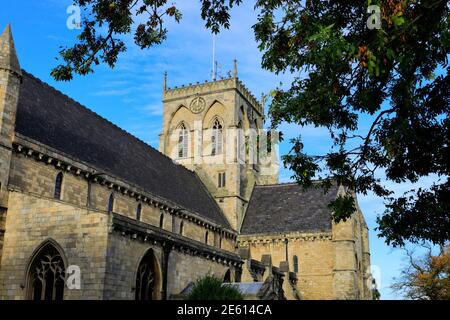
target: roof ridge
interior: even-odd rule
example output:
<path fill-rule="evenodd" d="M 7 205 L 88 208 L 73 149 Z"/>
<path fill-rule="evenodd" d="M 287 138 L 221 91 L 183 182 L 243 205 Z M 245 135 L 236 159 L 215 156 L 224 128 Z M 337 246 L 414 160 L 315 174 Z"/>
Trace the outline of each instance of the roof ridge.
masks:
<path fill-rule="evenodd" d="M 294 181 L 290 182 L 282 182 L 271 184 L 254 185 L 256 186 L 254 187 L 274 187 L 283 186 L 292 185 L 296 185 L 300 186 L 300 184 L 298 182 Z M 321 182 L 321 180 L 317 180 L 319 179 L 315 180 L 311 180 L 312 184 L 317 184 Z"/>
<path fill-rule="evenodd" d="M 126 135 L 132 138 L 142 144 L 146 147 L 151 149 L 155 151 L 164 157 L 168 159 L 175 165 L 178 167 L 181 167 L 188 172 L 191 173 L 195 173 L 184 166 L 174 162 L 172 158 L 168 157 L 168 156 L 144 141 L 107 119 L 92 110 L 61 91 L 54 87 L 37 77 L 23 69 L 22 71 L 25 75 L 29 76 L 35 80 L 39 82 L 53 91 L 61 95 L 75 104 L 84 110 L 92 114 L 98 118 L 104 121 L 120 131 Z"/>
<path fill-rule="evenodd" d="M 239 227 L 240 230 L 237 231 L 240 233 L 241 233 L 242 229 L 247 218 L 247 214 L 249 207 L 249 205 L 251 202 L 255 192 L 254 192 L 257 186 L 255 182 L 251 191 L 251 192 L 247 205 L 245 212 L 244 212 L 242 221 L 240 226 Z"/>

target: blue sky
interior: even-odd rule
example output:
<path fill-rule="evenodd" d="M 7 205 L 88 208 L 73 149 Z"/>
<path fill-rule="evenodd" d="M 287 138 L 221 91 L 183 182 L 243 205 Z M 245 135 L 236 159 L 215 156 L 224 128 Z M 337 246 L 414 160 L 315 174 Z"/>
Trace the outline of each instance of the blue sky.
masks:
<path fill-rule="evenodd" d="M 143 51 L 130 44 L 127 52 L 121 56 L 115 69 L 99 66 L 94 74 L 83 78 L 77 77 L 69 83 L 55 82 L 50 76 L 50 70 L 58 63 L 55 59 L 60 45 L 70 45 L 77 34 L 77 30 L 69 30 L 66 26 L 67 14 L 66 9 L 71 4 L 71 0 L 23 0 L 21 1 L 9 1 L 3 5 L 0 14 L 0 30 L 10 21 L 21 67 L 153 146 L 158 148 L 158 135 L 161 129 L 162 112 L 161 95 L 163 74 L 166 69 L 168 73 L 168 85 L 171 87 L 210 79 L 212 55 L 212 36 L 205 28 L 201 19 L 198 1 L 180 1 L 177 5 L 183 13 L 183 18 L 180 24 L 170 23 L 168 39 L 163 45 Z M 235 57 L 238 61 L 238 76 L 257 98 L 275 88 L 280 82 L 288 83 L 290 75 L 275 75 L 260 68 L 261 56 L 250 27 L 255 23 L 256 15 L 249 1 L 241 7 L 232 10 L 231 28 L 220 33 L 216 39 L 216 56 L 223 75 L 232 69 L 232 62 Z M 398 276 L 400 268 L 404 261 L 402 251 L 387 246 L 384 241 L 376 236 L 376 217 L 384 211 L 384 205 L 382 200 L 370 194 L 366 196 L 359 196 L 359 203 L 366 218 L 370 231 L 371 261 L 380 277 L 382 299 L 399 299 L 389 288 L 393 277 Z M 327 131 L 322 129 L 309 127 L 303 128 L 293 125 L 282 125 L 281 130 L 286 138 L 279 148 L 282 155 L 289 151 L 289 140 L 301 133 L 307 150 L 314 154 L 326 152 L 330 144 Z M 291 173 L 282 168 L 279 179 L 284 182 L 289 180 Z M 391 185 L 395 191 L 406 190 L 405 186 Z M 367 125 L 367 121 L 363 121 L 361 125 L 362 131 Z M 432 178 L 421 181 L 425 185 Z M 125 42 L 132 44 L 131 36 Z"/>

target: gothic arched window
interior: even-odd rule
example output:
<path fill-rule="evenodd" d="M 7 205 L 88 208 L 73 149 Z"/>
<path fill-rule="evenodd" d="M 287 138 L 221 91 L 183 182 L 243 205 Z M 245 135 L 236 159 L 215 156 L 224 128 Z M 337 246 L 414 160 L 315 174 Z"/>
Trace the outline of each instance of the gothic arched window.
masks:
<path fill-rule="evenodd" d="M 65 281 L 65 267 L 63 259 L 57 248 L 49 242 L 41 247 L 41 248 L 34 257 L 28 270 L 28 298 L 34 300 L 63 300 Z"/>
<path fill-rule="evenodd" d="M 218 119 L 216 118 L 213 123 L 211 140 L 212 148 L 211 155 L 213 155 L 222 154 L 223 144 L 223 134 L 222 125 Z"/>
<path fill-rule="evenodd" d="M 179 234 L 182 235 L 183 235 L 184 222 L 183 221 L 180 223 L 179 230 Z"/>
<path fill-rule="evenodd" d="M 142 208 L 141 204 L 138 204 L 136 211 L 136 220 L 139 221 L 141 220 L 141 214 Z"/>
<path fill-rule="evenodd" d="M 60 200 L 61 198 L 61 194 L 63 178 L 63 173 L 61 172 L 59 172 L 56 177 L 55 182 L 54 194 L 54 198 Z"/>
<path fill-rule="evenodd" d="M 136 300 L 155 300 L 159 298 L 159 285 L 160 279 L 158 265 L 156 259 L 154 255 L 153 250 L 150 249 L 144 256 L 141 260 L 138 267 L 136 276 L 135 297 Z"/>
<path fill-rule="evenodd" d="M 112 192 L 109 197 L 108 204 L 108 212 L 113 212 L 114 206 L 114 195 Z"/>
<path fill-rule="evenodd" d="M 182 123 L 179 128 L 178 148 L 178 157 L 181 158 L 186 158 L 188 155 L 188 131 L 184 123 Z"/>
<path fill-rule="evenodd" d="M 228 269 L 225 274 L 224 277 L 223 282 L 226 283 L 230 283 L 231 281 L 231 274 L 230 269 Z"/>
<path fill-rule="evenodd" d="M 293 264 L 294 272 L 297 273 L 298 273 L 298 257 L 299 256 L 295 255 L 293 257 Z"/>
<path fill-rule="evenodd" d="M 164 215 L 162 212 L 160 216 L 159 227 L 162 228 L 164 227 Z"/>

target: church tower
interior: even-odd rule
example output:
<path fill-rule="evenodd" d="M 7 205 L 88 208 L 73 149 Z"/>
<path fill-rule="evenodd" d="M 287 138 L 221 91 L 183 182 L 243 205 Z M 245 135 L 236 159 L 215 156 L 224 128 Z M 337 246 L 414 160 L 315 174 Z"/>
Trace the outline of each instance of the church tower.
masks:
<path fill-rule="evenodd" d="M 21 70 L 16 53 L 12 36 L 10 25 L 8 25 L 0 36 L 0 259 L 1 261 L 6 216 L 8 205 L 8 192 L 7 188 L 8 184 L 12 151 L 12 145 L 15 127 L 15 122 L 19 92 L 21 81 Z"/>
<path fill-rule="evenodd" d="M 164 76 L 163 95 L 163 121 L 162 132 L 160 136 L 160 151 L 187 168 L 196 172 L 224 212 L 233 228 L 239 231 L 254 184 L 269 184 L 278 182 L 278 165 L 275 152 L 266 154 L 260 151 L 267 149 L 265 134 L 262 130 L 264 122 L 264 102 L 259 102 L 237 77 L 237 66 L 234 60 L 234 69 L 231 77 L 173 88 L 167 88 L 167 75 Z"/>

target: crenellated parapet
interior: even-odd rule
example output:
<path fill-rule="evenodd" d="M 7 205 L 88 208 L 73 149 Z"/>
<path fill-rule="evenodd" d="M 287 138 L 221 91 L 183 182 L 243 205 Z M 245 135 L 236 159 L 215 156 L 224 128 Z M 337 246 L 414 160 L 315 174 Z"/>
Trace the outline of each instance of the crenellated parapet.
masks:
<path fill-rule="evenodd" d="M 251 92 L 238 77 L 230 77 L 228 78 L 223 78 L 219 80 L 211 81 L 206 81 L 202 83 L 198 82 L 171 88 L 164 85 L 163 88 L 163 102 L 171 102 L 169 101 L 205 94 L 217 93 L 222 91 L 235 90 L 257 111 L 262 115 L 264 112 L 264 106 Z"/>
<path fill-rule="evenodd" d="M 323 241 L 332 241 L 332 236 L 331 232 L 319 232 L 315 233 L 301 232 L 289 232 L 291 233 L 267 234 L 241 235 L 239 235 L 238 240 L 239 245 L 244 247 L 253 244 L 267 244 L 271 243 L 276 244 L 284 244 L 286 241 L 286 239 L 291 242 L 300 242 Z"/>

